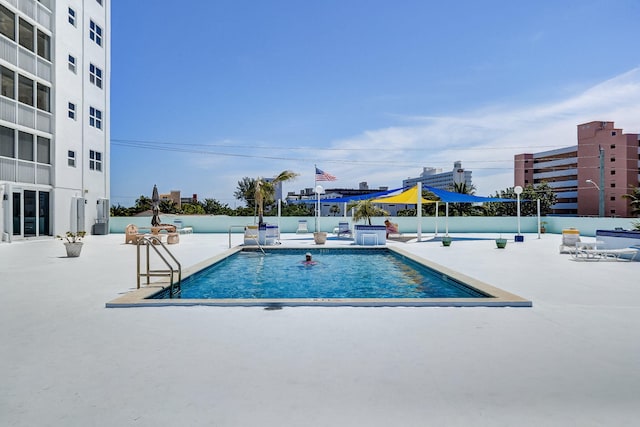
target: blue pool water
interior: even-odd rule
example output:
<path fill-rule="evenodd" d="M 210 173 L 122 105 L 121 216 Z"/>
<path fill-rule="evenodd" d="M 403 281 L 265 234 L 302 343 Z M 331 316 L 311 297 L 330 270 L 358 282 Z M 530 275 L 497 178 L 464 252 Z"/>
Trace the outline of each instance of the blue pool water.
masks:
<path fill-rule="evenodd" d="M 251 299 L 318 298 L 482 298 L 488 296 L 445 275 L 385 249 L 364 250 L 360 249 L 324 249 L 311 251 L 315 265 L 305 265 L 302 261 L 307 250 L 289 249 L 269 250 L 265 256 L 259 251 L 241 251 L 183 280 L 181 298 L 194 299 L 230 299 L 234 298 Z M 161 294 L 155 298 L 168 297 Z"/>

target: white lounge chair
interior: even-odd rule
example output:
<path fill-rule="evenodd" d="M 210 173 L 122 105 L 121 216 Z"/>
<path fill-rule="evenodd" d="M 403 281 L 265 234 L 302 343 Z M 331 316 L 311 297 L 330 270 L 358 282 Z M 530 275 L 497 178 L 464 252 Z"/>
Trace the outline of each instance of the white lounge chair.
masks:
<path fill-rule="evenodd" d="M 640 249 L 634 246 L 633 247 L 617 249 L 599 249 L 593 245 L 583 244 L 577 244 L 575 249 L 572 254 L 574 259 L 580 261 L 596 261 L 605 260 L 626 261 L 630 261 L 634 260 L 640 251 Z"/>
<path fill-rule="evenodd" d="M 182 220 L 173 220 L 174 224 L 176 227 L 177 232 L 180 234 L 189 234 L 193 233 L 193 228 L 191 227 L 185 227 L 183 224 Z"/>
<path fill-rule="evenodd" d="M 351 230 L 348 222 L 339 222 L 338 227 L 336 234 L 338 238 L 343 237 L 349 237 L 349 239 L 352 235 L 352 231 Z"/>
<path fill-rule="evenodd" d="M 298 220 L 298 227 L 296 231 L 296 233 L 300 234 L 307 233 L 309 232 L 307 226 L 307 220 Z"/>

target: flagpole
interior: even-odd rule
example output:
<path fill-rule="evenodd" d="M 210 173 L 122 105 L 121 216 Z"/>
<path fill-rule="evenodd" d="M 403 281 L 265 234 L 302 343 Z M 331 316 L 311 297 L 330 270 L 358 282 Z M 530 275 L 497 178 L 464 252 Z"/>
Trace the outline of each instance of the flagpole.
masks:
<path fill-rule="evenodd" d="M 313 188 L 316 195 L 316 206 L 315 211 L 316 215 L 315 224 L 315 232 L 320 231 L 318 230 L 319 222 L 319 195 L 316 190 L 317 186 L 317 166 L 318 165 L 314 164 L 314 173 L 313 171 L 314 179 L 314 184 Z"/>

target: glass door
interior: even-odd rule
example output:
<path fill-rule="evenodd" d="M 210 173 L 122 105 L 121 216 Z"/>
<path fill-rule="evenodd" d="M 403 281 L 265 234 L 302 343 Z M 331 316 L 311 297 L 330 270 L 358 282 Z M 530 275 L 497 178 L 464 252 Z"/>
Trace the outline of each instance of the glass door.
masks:
<path fill-rule="evenodd" d="M 23 234 L 24 237 L 31 237 L 36 236 L 37 231 L 36 226 L 36 222 L 37 218 L 36 215 L 37 211 L 36 200 L 36 191 L 24 190 L 24 211 Z"/>
<path fill-rule="evenodd" d="M 13 221 L 13 228 L 12 233 L 15 237 L 21 235 L 22 206 L 22 201 L 21 192 L 14 192 L 12 195 L 12 199 L 13 211 L 12 215 Z"/>
<path fill-rule="evenodd" d="M 45 191 L 25 190 L 12 192 L 12 235 L 25 237 L 44 236 L 51 235 L 50 218 L 51 209 L 50 206 L 50 193 Z"/>
<path fill-rule="evenodd" d="M 49 196 L 49 192 L 39 191 L 39 228 L 38 233 L 40 236 L 47 235 L 51 235 L 50 226 L 50 213 Z"/>

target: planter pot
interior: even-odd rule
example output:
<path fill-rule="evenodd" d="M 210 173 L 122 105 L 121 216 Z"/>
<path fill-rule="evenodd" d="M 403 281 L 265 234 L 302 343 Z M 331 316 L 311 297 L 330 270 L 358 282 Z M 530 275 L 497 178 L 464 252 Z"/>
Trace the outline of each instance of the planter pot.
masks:
<path fill-rule="evenodd" d="M 354 238 L 355 244 L 360 245 L 386 245 L 386 225 L 354 225 Z"/>
<path fill-rule="evenodd" d="M 443 246 L 447 246 L 447 247 L 451 245 L 452 239 L 451 237 L 446 236 L 442 238 L 442 242 Z"/>
<path fill-rule="evenodd" d="M 496 244 L 497 248 L 503 249 L 506 247 L 507 241 L 508 240 L 504 239 L 500 238 L 501 239 L 496 239 Z"/>
<path fill-rule="evenodd" d="M 82 242 L 78 242 L 72 243 L 65 242 L 64 244 L 66 249 L 67 255 L 69 257 L 79 257 L 82 247 L 83 243 Z"/>
<path fill-rule="evenodd" d="M 541 226 L 540 231 L 541 234 L 545 234 L 546 232 L 546 228 L 543 226 Z"/>
<path fill-rule="evenodd" d="M 325 244 L 327 237 L 327 233 L 325 232 L 315 232 L 313 233 L 314 237 L 314 240 L 316 244 Z"/>

